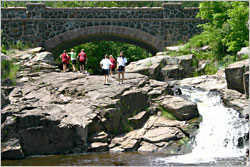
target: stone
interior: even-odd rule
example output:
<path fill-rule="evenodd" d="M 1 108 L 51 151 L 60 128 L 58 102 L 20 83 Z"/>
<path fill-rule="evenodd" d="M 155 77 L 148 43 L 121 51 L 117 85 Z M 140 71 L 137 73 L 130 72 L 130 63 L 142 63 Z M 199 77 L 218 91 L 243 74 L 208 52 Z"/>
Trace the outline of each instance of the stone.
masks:
<path fill-rule="evenodd" d="M 1 60 L 6 60 L 10 61 L 12 59 L 10 57 L 5 55 L 6 54 L 1 53 Z"/>
<path fill-rule="evenodd" d="M 11 86 L 13 84 L 11 79 L 7 79 L 9 78 L 5 79 L 1 79 L 1 86 Z"/>
<path fill-rule="evenodd" d="M 109 151 L 114 153 L 125 152 L 125 149 L 119 147 L 115 147 L 109 150 Z"/>
<path fill-rule="evenodd" d="M 24 77 L 19 80 L 21 82 L 28 82 L 29 80 L 29 78 L 28 77 Z"/>
<path fill-rule="evenodd" d="M 227 87 L 230 89 L 233 89 L 239 91 L 239 92 L 244 94 L 245 93 L 244 89 L 243 80 L 243 76 L 246 71 L 249 71 L 247 70 L 249 67 L 249 60 L 245 60 L 243 61 L 237 62 L 229 65 L 225 70 L 226 79 L 227 83 Z"/>
<path fill-rule="evenodd" d="M 249 71 L 245 73 L 244 73 L 243 77 L 244 85 L 244 91 L 247 96 L 249 96 Z"/>
<path fill-rule="evenodd" d="M 18 139 L 12 139 L 7 142 L 1 142 L 1 159 L 5 160 L 6 159 L 21 159 L 25 158 L 25 156 L 22 149 Z"/>
<path fill-rule="evenodd" d="M 177 78 L 181 78 L 184 76 L 180 76 L 179 65 L 167 65 L 161 70 L 162 72 L 162 74 L 164 78 L 164 81 L 167 81 L 172 78 L 177 79 L 175 78 L 179 79 Z"/>
<path fill-rule="evenodd" d="M 95 134 L 91 137 L 90 137 L 89 141 L 92 142 L 108 142 L 108 138 L 109 140 L 108 136 L 109 138 L 108 134 L 103 131 Z"/>
<path fill-rule="evenodd" d="M 192 118 L 200 116 L 199 115 L 199 111 L 198 113 L 197 105 L 194 103 L 188 101 L 180 97 L 178 97 L 166 96 L 162 104 L 164 108 L 165 109 L 169 112 L 170 112 L 179 120 L 188 120 Z"/>
<path fill-rule="evenodd" d="M 5 107 L 6 105 L 10 103 L 10 102 L 8 98 L 4 93 L 5 92 L 1 91 L 1 109 Z"/>
<path fill-rule="evenodd" d="M 133 117 L 128 119 L 131 124 L 132 124 L 134 129 L 137 129 L 142 127 L 147 120 L 149 116 L 148 112 L 147 111 L 143 111 L 139 113 Z"/>
<path fill-rule="evenodd" d="M 197 61 L 196 57 L 195 56 L 191 54 L 192 55 L 186 55 L 180 56 L 178 57 L 179 63 L 179 65 L 183 68 L 184 72 L 184 75 L 189 77 L 192 76 L 193 76 L 194 69 L 193 66 L 193 61 Z"/>
<path fill-rule="evenodd" d="M 174 46 L 166 47 L 166 50 L 170 51 L 174 51 L 177 52 L 181 51 L 182 47 L 183 49 L 185 45 L 181 45 L 179 46 Z"/>
<path fill-rule="evenodd" d="M 33 58 L 35 56 L 31 54 L 25 54 L 19 57 L 21 58 L 19 59 L 24 60 L 29 60 Z"/>
<path fill-rule="evenodd" d="M 151 143 L 146 142 L 142 142 L 140 148 L 139 147 L 138 152 L 146 152 L 150 153 L 155 152 L 158 150 L 158 147 L 155 145 Z"/>
<path fill-rule="evenodd" d="M 93 142 L 95 143 L 91 143 L 88 149 L 89 151 L 96 152 L 103 152 L 108 150 L 108 144 L 107 143 L 97 142 Z"/>
<path fill-rule="evenodd" d="M 180 134 L 177 128 L 165 127 L 159 127 L 157 128 L 148 130 L 143 137 L 143 140 L 151 143 L 156 143 L 164 141 L 176 140 L 182 136 L 181 132 Z"/>
<path fill-rule="evenodd" d="M 237 54 L 240 58 L 244 55 L 249 55 L 249 47 L 244 47 L 242 48 L 241 49 L 241 50 L 237 52 Z"/>
<path fill-rule="evenodd" d="M 134 62 L 130 63 L 126 68 L 126 72 L 133 73 L 138 73 L 149 76 L 149 77 L 153 79 L 157 79 L 159 75 L 160 69 L 161 66 L 165 64 L 165 56 L 153 56 L 155 57 L 148 58 Z"/>
<path fill-rule="evenodd" d="M 33 54 L 41 52 L 43 49 L 42 47 L 36 47 L 38 48 L 33 48 L 28 51 L 28 53 Z"/>
<path fill-rule="evenodd" d="M 43 52 L 39 53 L 36 53 L 36 57 L 35 55 L 34 58 L 30 61 L 33 62 L 41 62 L 39 61 L 44 62 L 48 64 L 54 65 L 55 63 L 53 55 L 51 52 Z"/>

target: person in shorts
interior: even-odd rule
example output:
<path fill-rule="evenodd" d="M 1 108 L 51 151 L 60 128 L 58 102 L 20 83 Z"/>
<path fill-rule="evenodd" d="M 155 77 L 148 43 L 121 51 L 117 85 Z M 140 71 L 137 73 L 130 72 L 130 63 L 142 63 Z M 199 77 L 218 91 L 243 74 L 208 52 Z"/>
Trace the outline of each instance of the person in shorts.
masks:
<path fill-rule="evenodd" d="M 108 58 L 108 54 L 105 54 L 104 60 L 103 58 L 101 62 L 100 61 L 100 66 L 102 69 L 102 73 L 104 76 L 104 85 L 107 84 L 108 84 L 109 71 L 112 63 L 111 62 Z"/>
<path fill-rule="evenodd" d="M 116 65 L 116 60 L 112 57 L 114 56 L 110 55 L 109 59 L 111 62 L 112 63 L 111 66 L 110 74 L 112 75 L 115 71 Z"/>
<path fill-rule="evenodd" d="M 79 62 L 80 72 L 84 73 L 84 65 L 88 64 L 87 63 L 87 56 L 85 52 L 84 53 L 84 49 L 82 49 L 80 53 L 78 55 Z"/>
<path fill-rule="evenodd" d="M 127 61 L 127 60 L 124 56 L 123 52 L 121 50 L 119 57 L 117 59 L 118 78 L 119 83 L 120 85 L 120 76 L 122 73 L 122 83 L 123 85 L 124 77 L 125 68 Z"/>
<path fill-rule="evenodd" d="M 73 48 L 70 53 L 69 52 L 72 64 L 73 72 L 77 71 L 76 70 L 75 66 L 76 64 L 76 54 Z"/>
<path fill-rule="evenodd" d="M 61 53 L 60 57 L 62 60 L 63 68 L 63 72 L 66 72 L 67 68 L 68 59 L 69 57 L 67 53 L 66 54 L 66 50 L 64 50 L 62 54 Z"/>

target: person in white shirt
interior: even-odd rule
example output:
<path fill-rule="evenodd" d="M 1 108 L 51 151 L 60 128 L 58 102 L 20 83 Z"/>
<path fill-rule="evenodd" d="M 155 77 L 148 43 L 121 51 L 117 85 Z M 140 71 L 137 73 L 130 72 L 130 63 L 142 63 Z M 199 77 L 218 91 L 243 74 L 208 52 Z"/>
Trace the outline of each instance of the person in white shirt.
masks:
<path fill-rule="evenodd" d="M 101 60 L 103 61 L 100 62 L 100 67 L 102 68 L 102 72 L 105 77 L 104 80 L 104 85 L 107 84 L 108 84 L 108 80 L 110 67 L 112 63 L 111 62 L 108 58 L 108 54 L 105 54 L 105 58 Z"/>
<path fill-rule="evenodd" d="M 123 52 L 121 50 L 120 55 L 117 59 L 117 63 L 118 75 L 118 80 L 120 85 L 120 74 L 122 74 L 122 83 L 123 85 L 124 76 L 125 68 L 127 61 L 127 60 L 124 56 Z"/>

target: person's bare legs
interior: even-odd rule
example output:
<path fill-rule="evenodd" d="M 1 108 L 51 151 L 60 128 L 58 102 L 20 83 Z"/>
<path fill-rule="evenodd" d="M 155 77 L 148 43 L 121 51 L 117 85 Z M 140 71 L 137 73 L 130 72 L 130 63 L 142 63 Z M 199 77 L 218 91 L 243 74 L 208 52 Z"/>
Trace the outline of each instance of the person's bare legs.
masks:
<path fill-rule="evenodd" d="M 73 63 L 72 67 L 73 65 L 73 70 L 75 73 L 76 69 L 75 71 L 75 65 Z"/>
<path fill-rule="evenodd" d="M 123 85 L 124 77 L 124 72 L 122 72 L 122 83 Z"/>
<path fill-rule="evenodd" d="M 120 72 L 118 72 L 118 79 L 120 85 Z"/>
<path fill-rule="evenodd" d="M 63 64 L 63 72 L 66 72 L 66 64 Z"/>
<path fill-rule="evenodd" d="M 84 70 L 84 63 L 82 66 L 82 70 L 83 74 L 85 73 Z"/>
<path fill-rule="evenodd" d="M 106 75 L 106 84 L 108 84 L 108 77 L 110 76 Z"/>

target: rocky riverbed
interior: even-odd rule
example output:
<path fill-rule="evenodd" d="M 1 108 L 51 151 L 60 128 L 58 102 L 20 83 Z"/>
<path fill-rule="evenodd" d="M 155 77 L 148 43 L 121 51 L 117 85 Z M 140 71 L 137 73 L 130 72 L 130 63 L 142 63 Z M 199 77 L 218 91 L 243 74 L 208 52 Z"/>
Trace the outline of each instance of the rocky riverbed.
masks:
<path fill-rule="evenodd" d="M 158 76 L 156 78 L 149 76 L 136 73 L 126 73 L 124 84 L 118 86 L 117 76 L 113 75 L 109 78 L 109 85 L 103 85 L 103 76 L 91 76 L 73 72 L 61 73 L 54 64 L 51 54 L 37 48 L 13 57 L 19 60 L 22 70 L 18 73 L 16 86 L 10 86 L 6 81 L 2 81 L 2 97 L 6 100 L 2 104 L 1 151 L 2 159 L 17 159 L 32 155 L 65 154 L 71 153 L 94 152 L 102 152 L 106 151 L 115 152 L 126 152 L 130 151 L 149 152 L 166 152 L 170 154 L 176 154 L 183 153 L 182 147 L 194 134 L 195 130 L 199 127 L 199 123 L 202 119 L 197 109 L 197 105 L 185 99 L 185 97 L 175 95 L 179 86 L 194 86 L 198 88 L 215 91 L 219 91 L 225 104 L 234 107 L 245 116 L 248 112 L 248 100 L 245 95 L 233 90 L 227 89 L 226 79 L 223 71 L 214 76 L 204 76 L 164 82 L 155 80 Z M 171 115 L 176 119 L 169 119 L 169 117 L 163 117 L 165 112 Z"/>

